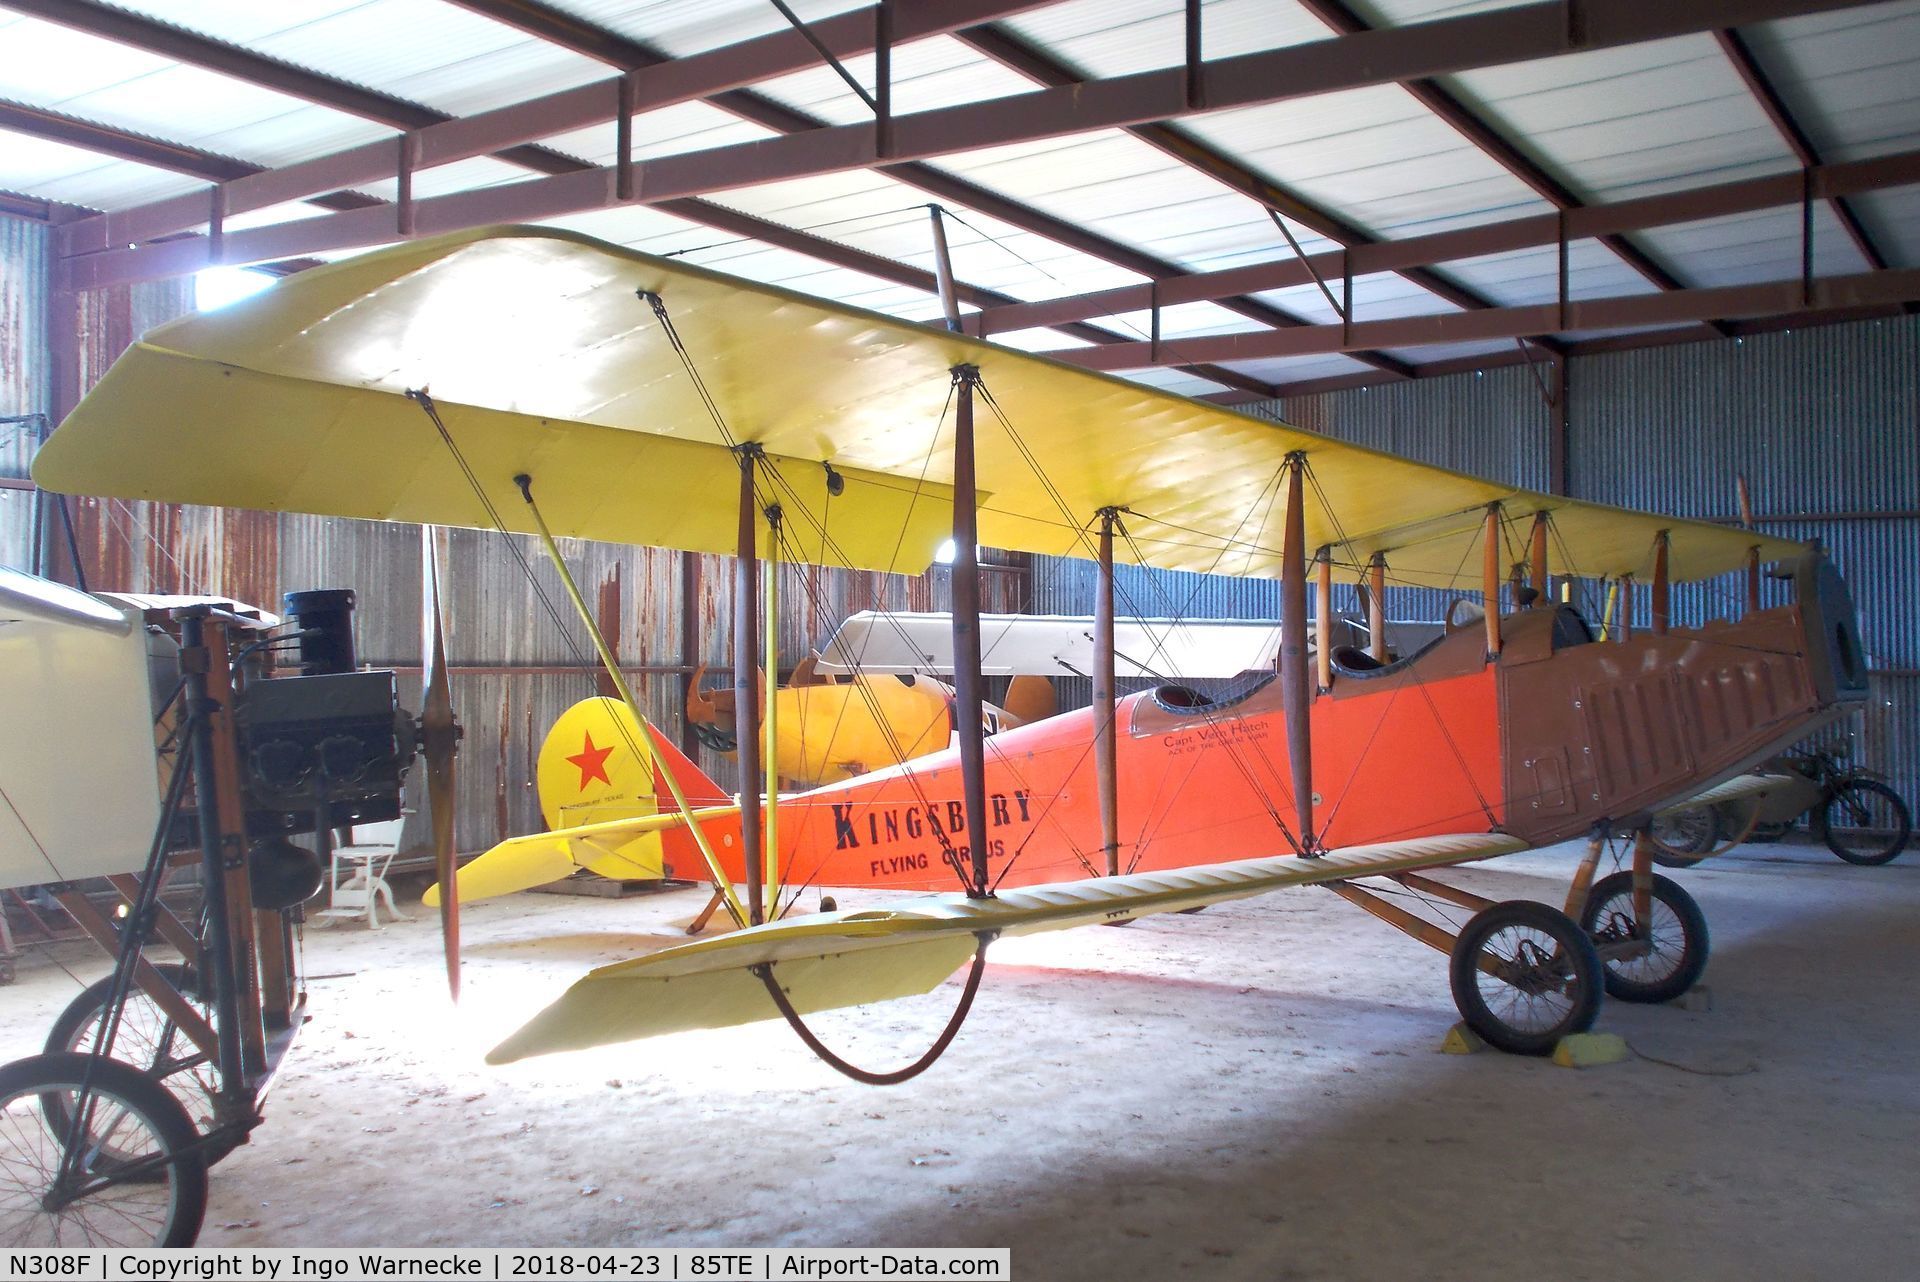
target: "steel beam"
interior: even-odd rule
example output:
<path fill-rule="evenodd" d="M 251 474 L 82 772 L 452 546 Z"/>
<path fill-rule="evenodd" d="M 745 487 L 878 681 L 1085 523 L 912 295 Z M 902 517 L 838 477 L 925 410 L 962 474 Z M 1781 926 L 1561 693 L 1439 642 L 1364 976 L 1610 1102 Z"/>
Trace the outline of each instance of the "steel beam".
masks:
<path fill-rule="evenodd" d="M 315 101 L 405 129 L 431 121 L 438 113 L 308 71 L 289 81 L 272 61 L 250 62 L 245 52 L 218 47 L 201 55 L 230 74 L 245 74 L 256 84 L 313 96 Z M 632 69 L 668 63 L 666 56 L 627 38 L 529 0 L 457 0 L 469 8 L 589 56 Z M 659 207 L 691 221 L 736 230 L 753 223 L 745 235 L 887 279 L 903 279 L 885 259 L 696 199 L 663 202 Z M 903 180 L 919 178 L 930 191 L 955 197 L 1043 235 L 1051 232 L 1083 242 L 1079 247 L 1116 261 L 1126 249 L 1006 199 L 917 166 L 899 166 Z M 736 91 L 714 98 L 715 104 L 783 133 L 820 128 L 822 122 L 751 93 Z M 502 157 L 551 175 L 590 171 L 588 163 L 539 148 L 523 148 Z M 1228 388 L 1259 395 L 1271 394 L 1270 385 L 1233 371 L 1182 366 L 1190 372 Z M 1248 299 L 1242 313 L 1263 323 L 1298 324 L 1300 320 Z M 1066 332 L 1090 342 L 1112 342 L 1121 337 L 1091 326 L 1074 326 Z M 172 53 L 192 52 L 190 34 L 152 38 Z M 242 166 L 239 172 L 203 172 L 210 180 L 228 182 L 260 172 L 258 166 Z M 1135 251 L 1130 267 L 1173 271 L 1172 266 Z M 1384 358 L 1371 363 L 1403 378 L 1411 372 L 1403 363 Z M 844 21 L 836 37 L 857 44 L 860 36 Z M 197 196 L 186 199 L 204 221 L 208 203 Z M 221 196 L 224 215 L 236 212 L 229 186 Z M 991 12 L 1034 6 L 1034 0 L 1022 0 L 1022 4 L 989 6 Z M 992 295 L 991 302 L 1014 302 L 1004 295 Z"/>
<path fill-rule="evenodd" d="M 938 197 L 991 216 L 1085 254 L 1151 277 L 1178 273 L 1178 265 L 924 164 L 881 165 L 877 171 Z M 652 67 L 669 62 L 666 56 L 646 45 L 531 0 L 451 0 L 456 3 L 582 54 L 626 69 Z M 783 135 L 820 130 L 828 122 L 743 88 L 712 96 L 706 102 Z M 1305 323 L 1302 319 L 1254 298 L 1221 299 L 1219 306 L 1273 328 Z M 1360 360 L 1402 378 L 1413 373 L 1405 363 L 1381 354 L 1366 354 Z M 1245 389 L 1250 381 L 1227 370 L 1203 375 L 1230 388 Z M 964 29 L 970 32 L 992 29 L 988 24 Z M 813 24 L 813 39 L 820 39 L 818 24 Z"/>
<path fill-rule="evenodd" d="M 99 211 L 88 208 L 68 205 L 59 202 L 0 189 L 0 214 L 41 222 L 51 222 L 57 213 L 65 213 L 75 217 L 95 216 Z"/>
<path fill-rule="evenodd" d="M 639 166 L 636 199 L 648 203 L 747 186 L 1168 119 L 1196 113 L 1192 89 L 1208 110 L 1225 110 L 1682 35 L 1726 26 L 1854 7 L 1857 0 L 1615 0 L 1581 10 L 1581 22 L 1570 24 L 1561 2 L 1535 3 L 1205 62 L 1102 79 L 893 117 L 890 151 L 882 158 L 872 124 L 824 127 L 804 133 L 653 159 Z M 612 167 L 418 201 L 415 206 L 415 234 L 431 234 L 506 219 L 549 218 L 622 204 Z M 226 238 L 235 262 L 362 246 L 392 239 L 393 231 L 382 211 L 350 211 L 288 225 L 250 230 Z M 500 136 L 537 128 L 536 137 L 594 121 L 553 125 L 523 105 L 417 131 L 422 167 L 498 148 Z M 166 245 L 96 253 L 88 263 L 89 285 L 138 276 L 168 275 L 209 265 L 204 256 L 169 257 Z M 249 201 L 272 191 L 272 203 L 308 195 L 307 182 L 326 190 L 348 185 L 337 156 L 306 165 L 302 181 L 287 182 L 287 169 L 250 178 Z M 696 56 L 655 69 L 635 93 L 643 110 L 686 81 Z M 610 119 L 618 108 L 618 81 L 599 86 L 597 120 Z M 392 148 L 383 144 L 375 177 L 391 171 Z M 4 0 L 6 4 L 71 5 L 82 0 Z M 67 253 L 114 243 L 66 241 Z M 694 97 L 716 92 L 707 84 Z"/>
<path fill-rule="evenodd" d="M 1057 324 L 1081 318 L 1145 309 L 1155 298 L 1164 306 L 1200 301 L 1227 294 L 1278 289 L 1312 282 L 1312 272 L 1339 273 L 1348 263 L 1356 277 L 1399 270 L 1411 265 L 1431 264 L 1557 244 L 1563 229 L 1570 240 L 1588 239 L 1619 231 L 1638 230 L 1797 204 L 1803 199 L 1803 180 L 1810 176 L 1815 197 L 1825 199 L 1920 183 L 1920 150 L 1789 173 L 1589 206 L 1560 215 L 1531 215 L 1467 228 L 1312 255 L 1305 260 L 1290 258 L 1212 272 L 1183 274 L 1144 284 L 984 310 L 969 319 L 969 333 L 990 334 Z"/>
<path fill-rule="evenodd" d="M 1750 316 L 1783 317 L 1849 307 L 1890 305 L 1920 300 L 1920 269 L 1901 269 L 1817 279 L 1809 291 L 1802 280 L 1713 288 L 1692 288 L 1664 293 L 1581 300 L 1565 307 L 1565 325 L 1572 330 L 1623 328 Z M 1257 360 L 1341 352 L 1357 347 L 1413 347 L 1431 344 L 1515 338 L 1561 324 L 1561 306 L 1551 303 L 1385 320 L 1211 336 L 1188 340 L 1184 345 L 1192 359 L 1223 361 Z M 1126 342 L 1053 353 L 1055 359 L 1089 369 L 1125 370 L 1153 367 L 1157 357 L 1150 342 Z"/>
<path fill-rule="evenodd" d="M 173 56 L 197 55 L 199 64 L 400 128 L 449 119 L 440 113 L 301 69 L 290 77 L 279 63 L 215 42 L 202 49 L 192 33 L 150 30 L 161 25 L 139 20 L 130 25 L 115 22 L 113 31 L 129 38 L 144 33 L 153 49 Z M 265 171 L 262 166 L 21 105 L 0 102 L 0 126 L 220 183 L 230 183 Z M 681 218 L 741 234 L 879 277 L 932 290 L 931 277 L 888 260 L 700 200 L 665 201 L 658 207 Z M 659 55 L 588 24 L 519 0 L 471 0 L 467 7 L 498 17 L 517 16 L 516 24 L 544 35 L 548 29 L 533 19 L 538 12 L 570 33 L 569 46 L 611 57 L 663 61 Z M 551 175 L 591 170 L 588 163 L 540 148 L 523 148 L 502 157 Z M 1193 374 L 1257 396 L 1271 393 L 1270 385 L 1229 371 L 1188 367 Z M 349 191 L 315 197 L 310 202 L 335 211 L 383 206 L 385 201 Z M 1061 327 L 1072 336 L 1094 342 L 1120 341 L 1119 336 L 1091 325 Z M 1016 302 L 1009 296 L 963 287 L 963 295 L 979 306 Z M 61 1 L 52 7 L 81 14 L 99 6 Z M 205 221 L 209 198 L 197 194 L 186 199 Z"/>
<path fill-rule="evenodd" d="M 92 0 L 0 0 L 8 6 L 113 39 L 416 133 L 420 169 L 490 154 L 546 173 L 569 172 L 545 167 L 558 153 L 520 150 L 521 143 L 613 121 L 622 105 L 624 77 L 597 82 L 458 119 L 159 23 L 110 10 Z M 632 111 L 643 112 L 718 95 L 717 105 L 735 110 L 730 88 L 811 67 L 818 56 L 798 34 L 788 31 L 673 60 L 628 40 L 596 53 L 568 44 L 591 57 L 614 57 L 623 69 L 646 67 L 650 72 L 625 95 Z M 327 191 L 394 177 L 393 145 L 383 139 L 230 183 L 225 202 L 230 216 Z M 87 220 L 68 232 L 61 245 L 63 255 L 138 243 L 204 222 L 202 203 L 175 198 Z M 1053 0 L 926 0 L 902 14 L 893 38 L 900 44 L 1036 8 Z M 843 57 L 864 51 L 873 45 L 874 25 L 869 12 L 856 11 L 814 24 L 814 31 Z M 116 20 L 96 29 L 86 19 L 96 9 L 115 16 Z"/>

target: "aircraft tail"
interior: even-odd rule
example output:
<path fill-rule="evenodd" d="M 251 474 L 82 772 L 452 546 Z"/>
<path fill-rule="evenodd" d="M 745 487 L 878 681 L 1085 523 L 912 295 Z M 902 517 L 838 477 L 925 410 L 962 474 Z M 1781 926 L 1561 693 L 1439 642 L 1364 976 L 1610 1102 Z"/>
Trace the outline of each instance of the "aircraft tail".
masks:
<path fill-rule="evenodd" d="M 536 765 L 536 788 L 544 821 L 552 831 L 504 841 L 461 867 L 457 875 L 462 900 L 486 898 L 546 884 L 583 867 L 614 880 L 656 880 L 675 875 L 698 876 L 705 871 L 695 839 L 675 816 L 676 807 L 664 775 L 670 771 L 691 806 L 705 810 L 719 808 L 718 819 L 731 812 L 732 798 L 657 729 L 653 732 L 654 751 L 624 702 L 598 696 L 576 703 L 556 721 L 543 742 Z M 437 903 L 437 886 L 428 892 L 426 903 Z"/>

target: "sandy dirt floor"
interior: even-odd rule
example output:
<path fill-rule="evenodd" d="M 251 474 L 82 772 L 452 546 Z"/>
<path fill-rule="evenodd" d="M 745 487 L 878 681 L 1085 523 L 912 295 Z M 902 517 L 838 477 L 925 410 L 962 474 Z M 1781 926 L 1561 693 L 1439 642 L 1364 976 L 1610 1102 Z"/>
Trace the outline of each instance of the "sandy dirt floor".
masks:
<path fill-rule="evenodd" d="M 1598 1028 L 1624 1034 L 1642 1059 L 1581 1072 L 1497 1054 L 1437 1054 L 1454 1016 L 1443 958 L 1321 891 L 1296 891 L 1117 929 L 1094 928 L 997 944 L 972 1018 L 942 1063 L 905 1087 L 864 1088 L 824 1068 L 778 1022 L 487 1068 L 482 1053 L 587 968 L 668 942 L 705 897 L 699 890 L 617 901 L 529 893 L 468 908 L 465 1000 L 447 1003 L 431 914 L 372 933 L 357 924 L 307 932 L 312 1018 L 269 1100 L 267 1124 L 214 1171 L 204 1245 L 1007 1245 L 1020 1278 L 1717 1278 L 1916 1277 L 1920 1240 L 1913 1188 L 1920 1165 L 1920 854 L 1881 869 L 1848 867 L 1818 848 L 1754 846 L 1677 877 L 1701 899 L 1714 932 L 1710 1012 L 1606 1003 Z M 76 944 L 24 959 L 20 983 L 0 990 L 0 1057 L 30 1053 L 76 984 L 105 972 L 105 959 Z M 948 1016 L 958 979 L 927 997 L 816 1021 L 856 1061 L 889 1068 L 919 1054 Z M 1458 872 L 1458 883 L 1491 896 L 1560 900 L 1574 861 L 1566 847 Z"/>

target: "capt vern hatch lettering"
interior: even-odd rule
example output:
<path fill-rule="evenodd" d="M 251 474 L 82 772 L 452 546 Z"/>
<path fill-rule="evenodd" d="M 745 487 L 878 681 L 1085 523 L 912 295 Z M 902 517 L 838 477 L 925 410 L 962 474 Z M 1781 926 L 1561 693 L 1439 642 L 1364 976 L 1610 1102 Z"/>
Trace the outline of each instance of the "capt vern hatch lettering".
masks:
<path fill-rule="evenodd" d="M 966 831 L 964 803 L 954 800 L 917 806 L 862 807 L 858 803 L 832 804 L 836 850 L 858 849 L 864 842 L 875 845 L 942 835 L 954 836 Z M 1030 823 L 1030 791 L 1017 789 L 1007 793 L 993 793 L 988 796 L 989 827 L 1001 827 L 1013 822 L 1015 809 L 1020 823 Z"/>

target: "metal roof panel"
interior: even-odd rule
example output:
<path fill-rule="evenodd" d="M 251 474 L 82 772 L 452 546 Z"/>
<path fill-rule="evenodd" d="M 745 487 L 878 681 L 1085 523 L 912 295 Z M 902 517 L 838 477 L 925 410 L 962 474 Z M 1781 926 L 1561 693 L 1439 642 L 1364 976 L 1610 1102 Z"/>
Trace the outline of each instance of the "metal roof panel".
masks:
<path fill-rule="evenodd" d="M 788 29 L 788 24 L 767 0 L 547 0 L 554 7 L 677 57 L 711 49 Z M 789 0 L 790 6 L 803 21 L 812 22 L 839 12 L 870 7 L 871 0 Z"/>
<path fill-rule="evenodd" d="M 773 131 L 697 100 L 637 115 L 633 119 L 633 154 L 637 160 L 731 145 L 773 136 Z M 602 165 L 613 163 L 617 156 L 617 127 L 612 120 L 597 125 L 542 139 L 542 145 Z"/>
<path fill-rule="evenodd" d="M 1825 160 L 1842 161 L 1920 145 L 1920 0 L 1902 0 L 1764 24 L 1742 32 L 1794 117 Z"/>
<path fill-rule="evenodd" d="M 1021 93 L 1034 87 L 1024 77 L 949 36 L 936 36 L 895 47 L 891 55 L 891 107 L 896 114 L 905 114 Z M 832 68 L 823 64 L 796 73 L 756 83 L 755 92 L 835 124 L 855 124 L 873 121 L 875 113 Z M 869 93 L 875 93 L 875 57 L 869 53 L 841 60 L 848 74 Z"/>
<path fill-rule="evenodd" d="M 110 209 L 181 194 L 206 185 L 197 179 L 125 161 L 105 160 L 99 154 L 41 138 L 0 129 L 0 190 L 13 191 L 87 207 Z"/>
<path fill-rule="evenodd" d="M 1471 71 L 1445 79 L 1482 117 L 1586 201 L 1642 193 L 1651 184 L 1731 178 L 1751 172 L 1775 172 L 1794 163 L 1787 148 L 1712 37 L 1703 34 Z"/>
<path fill-rule="evenodd" d="M 1336 210 L 1348 220 L 1377 235 L 1426 231 L 1503 216 L 1544 211 L 1548 205 L 1397 86 L 1380 86 L 1207 115 L 1187 123 L 1192 133 L 1309 200 Z"/>
<path fill-rule="evenodd" d="M 1227 368 L 1271 384 L 1281 385 L 1315 379 L 1356 374 L 1377 374 L 1378 370 L 1342 354 L 1331 353 L 1306 356 L 1296 356 L 1263 360 L 1234 362 Z"/>
<path fill-rule="evenodd" d="M 1854 198 L 1850 202 L 1875 245 L 1879 247 L 1892 267 L 1920 267 L 1920 187 L 1910 186 Z"/>
<path fill-rule="evenodd" d="M 1503 306 L 1517 306 L 1556 301 L 1559 294 L 1559 252 L 1556 246 L 1548 246 L 1446 263 L 1445 272 Z M 1654 292 L 1656 287 L 1611 250 L 1590 239 L 1570 242 L 1568 249 L 1568 281 L 1570 298 L 1589 298 L 1621 296 Z"/>
<path fill-rule="evenodd" d="M 1802 260 L 1802 228 L 1799 208 L 1764 210 L 1641 233 L 1644 242 L 1666 259 L 1683 265 L 1688 284 L 1706 287 L 1732 285 L 1799 278 Z M 1869 269 L 1829 206 L 1821 202 L 1813 207 L 1814 274 L 1818 276 L 1855 273 Z"/>
<path fill-rule="evenodd" d="M 1185 57 L 1185 7 L 1182 0 L 1072 0 L 1006 20 L 1002 25 L 1046 49 L 1051 55 L 1095 76 L 1112 76 L 1179 64 Z M 1326 28 L 1289 0 L 1210 0 L 1202 9 L 1203 55 L 1213 58 L 1282 47 L 1326 37 Z"/>
<path fill-rule="evenodd" d="M 1500 339 L 1428 345 L 1414 348 L 1393 349 L 1392 355 L 1413 364 L 1420 365 L 1485 356 L 1510 355 L 1517 349 L 1513 339 Z M 1541 358 L 1550 361 L 1551 357 Z"/>

